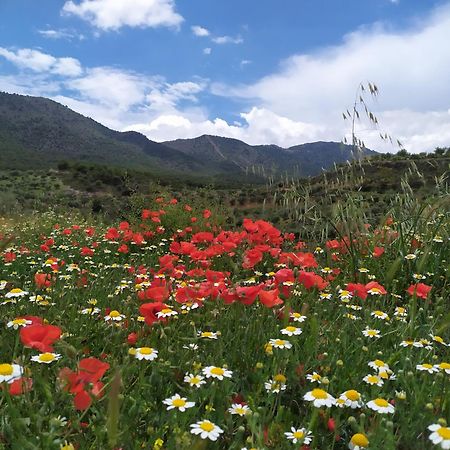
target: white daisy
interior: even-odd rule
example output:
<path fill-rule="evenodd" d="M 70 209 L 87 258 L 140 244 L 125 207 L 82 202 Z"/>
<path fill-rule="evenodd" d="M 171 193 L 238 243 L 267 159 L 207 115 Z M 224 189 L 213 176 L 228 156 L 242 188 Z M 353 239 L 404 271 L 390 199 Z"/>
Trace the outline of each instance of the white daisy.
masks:
<path fill-rule="evenodd" d="M 13 320 L 8 322 L 7 325 L 8 328 L 12 328 L 15 330 L 16 330 L 20 327 L 24 327 L 28 325 L 32 324 L 32 321 L 22 318 L 17 318 Z"/>
<path fill-rule="evenodd" d="M 184 382 L 188 383 L 190 386 L 198 388 L 202 385 L 207 383 L 206 382 L 203 376 L 199 375 L 195 375 L 187 373 L 184 378 Z"/>
<path fill-rule="evenodd" d="M 367 448 L 369 444 L 369 441 L 365 435 L 361 433 L 358 433 L 353 435 L 350 441 L 348 446 L 350 450 L 362 450 Z"/>
<path fill-rule="evenodd" d="M 104 317 L 104 320 L 107 321 L 114 321 L 119 322 L 125 319 L 127 317 L 116 310 L 111 310 L 109 314 Z"/>
<path fill-rule="evenodd" d="M 439 424 L 433 424 L 427 427 L 432 432 L 429 438 L 434 445 L 440 445 L 442 449 L 450 449 L 450 427 L 445 427 Z"/>
<path fill-rule="evenodd" d="M 7 383 L 11 383 L 21 377 L 23 373 L 23 369 L 20 365 L 3 363 L 4 364 L 0 364 L 0 383 L 6 382 Z"/>
<path fill-rule="evenodd" d="M 362 334 L 367 337 L 372 338 L 381 338 L 380 331 L 381 330 L 371 329 L 368 327 L 366 327 L 366 329 L 362 331 Z"/>
<path fill-rule="evenodd" d="M 142 347 L 140 348 L 136 348 L 135 355 L 136 359 L 141 360 L 148 360 L 152 361 L 158 357 L 158 352 L 156 349 L 149 347 Z"/>
<path fill-rule="evenodd" d="M 251 413 L 251 411 L 248 405 L 237 403 L 233 403 L 229 409 L 228 407 L 228 412 L 234 415 L 244 416 Z"/>
<path fill-rule="evenodd" d="M 287 326 L 287 327 L 281 330 L 281 334 L 287 335 L 290 336 L 299 335 L 302 333 L 302 329 L 297 327 L 291 326 Z"/>
<path fill-rule="evenodd" d="M 200 439 L 209 439 L 213 441 L 216 441 L 221 433 L 223 433 L 222 429 L 210 421 L 206 419 L 190 425 L 191 429 L 191 433 L 195 435 L 200 435 Z"/>
<path fill-rule="evenodd" d="M 420 371 L 425 371 L 431 374 L 435 373 L 439 371 L 439 369 L 434 366 L 430 364 L 424 363 L 425 364 L 420 364 L 416 365 L 416 369 Z"/>
<path fill-rule="evenodd" d="M 306 428 L 302 428 L 296 429 L 295 427 L 291 427 L 291 431 L 290 432 L 286 432 L 284 433 L 287 439 L 292 441 L 293 444 L 301 443 L 307 445 L 312 441 L 312 433 L 311 431 L 307 431 Z"/>
<path fill-rule="evenodd" d="M 381 414 L 388 414 L 386 413 L 392 414 L 396 411 L 395 410 L 394 406 L 384 399 L 380 398 L 378 398 L 370 401 L 367 403 L 367 407 Z"/>
<path fill-rule="evenodd" d="M 292 348 L 292 344 L 288 341 L 283 339 L 270 339 L 269 344 L 270 345 L 275 348 L 284 349 L 290 349 Z"/>
<path fill-rule="evenodd" d="M 178 394 L 175 394 L 175 395 L 164 400 L 163 399 L 163 404 L 167 405 L 167 410 L 177 409 L 181 412 L 185 412 L 187 408 L 191 408 L 191 407 L 195 406 L 195 402 L 188 402 L 186 398 L 182 397 Z"/>
<path fill-rule="evenodd" d="M 45 352 L 31 357 L 31 361 L 45 364 L 49 364 L 61 358 L 61 354 Z"/>
<path fill-rule="evenodd" d="M 233 373 L 233 372 L 225 368 L 213 366 L 209 366 L 202 369 L 203 374 L 208 378 L 214 378 L 222 381 L 225 378 L 231 378 Z"/>
<path fill-rule="evenodd" d="M 355 390 L 348 390 L 343 393 L 340 396 L 336 401 L 337 402 L 340 400 L 344 402 L 344 405 L 353 409 L 360 408 L 364 406 L 364 404 L 361 397 L 361 394 Z"/>
<path fill-rule="evenodd" d="M 322 389 L 314 389 L 311 391 L 306 393 L 303 397 L 304 400 L 313 402 L 313 406 L 317 407 L 325 406 L 329 407 L 333 406 L 335 402 L 335 398 L 328 393 Z"/>

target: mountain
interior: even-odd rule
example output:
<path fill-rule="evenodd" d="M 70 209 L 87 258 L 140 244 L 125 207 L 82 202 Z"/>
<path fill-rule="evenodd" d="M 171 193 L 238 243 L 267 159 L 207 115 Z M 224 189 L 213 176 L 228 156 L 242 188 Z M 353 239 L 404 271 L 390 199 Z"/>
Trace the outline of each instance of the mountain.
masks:
<path fill-rule="evenodd" d="M 301 176 L 311 176 L 319 174 L 324 169 L 328 169 L 339 163 L 355 159 L 351 146 L 333 142 L 318 142 L 299 145 L 287 148 L 283 148 L 275 145 L 250 145 L 235 139 L 216 136 L 205 135 L 192 139 L 182 139 L 164 142 L 165 145 L 178 150 L 208 163 L 215 163 L 218 167 L 228 165 L 242 171 L 255 170 L 260 174 L 263 167 L 266 174 L 275 173 L 284 173 L 297 174 Z M 376 152 L 366 149 L 360 156 L 375 156 Z"/>
<path fill-rule="evenodd" d="M 149 171 L 156 175 L 163 173 L 192 175 L 204 177 L 234 177 L 238 179 L 247 173 L 247 181 L 261 180 L 263 176 L 285 173 L 301 176 L 315 175 L 335 164 L 354 159 L 351 147 L 336 142 L 319 142 L 291 147 L 286 149 L 273 145 L 250 145 L 235 139 L 205 135 L 192 139 L 182 139 L 161 143 L 153 142 L 140 133 L 114 131 L 50 99 L 10 94 L 0 92 L 0 168 L 11 168 L 26 169 L 53 166 L 62 160 L 79 161 Z M 368 150 L 362 156 L 376 154 Z"/>

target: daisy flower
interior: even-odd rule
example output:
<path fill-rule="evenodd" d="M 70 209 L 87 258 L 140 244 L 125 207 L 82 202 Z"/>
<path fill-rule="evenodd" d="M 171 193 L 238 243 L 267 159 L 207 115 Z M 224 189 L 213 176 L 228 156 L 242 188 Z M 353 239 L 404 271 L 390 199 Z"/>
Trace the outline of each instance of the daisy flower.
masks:
<path fill-rule="evenodd" d="M 275 348 L 284 349 L 290 349 L 292 348 L 292 344 L 288 341 L 283 339 L 270 339 L 269 344 L 270 345 Z"/>
<path fill-rule="evenodd" d="M 196 302 L 185 302 L 187 303 L 183 303 L 181 307 L 183 313 L 186 313 L 199 307 L 199 304 Z"/>
<path fill-rule="evenodd" d="M 101 311 L 98 307 L 94 307 L 92 308 L 85 308 L 80 311 L 81 314 L 86 315 L 96 315 L 100 313 Z"/>
<path fill-rule="evenodd" d="M 282 329 L 281 331 L 281 335 L 282 334 L 290 336 L 299 335 L 302 333 L 302 329 L 297 327 L 291 326 L 287 326 L 287 327 Z"/>
<path fill-rule="evenodd" d="M 207 383 L 205 381 L 203 376 L 199 375 L 195 375 L 188 373 L 187 373 L 184 378 L 184 382 L 188 383 L 191 387 L 195 387 L 198 388 L 202 385 Z"/>
<path fill-rule="evenodd" d="M 209 439 L 213 441 L 216 441 L 221 433 L 223 433 L 222 429 L 210 421 L 206 419 L 190 425 L 191 429 L 191 433 L 195 435 L 200 435 L 200 439 Z"/>
<path fill-rule="evenodd" d="M 127 317 L 116 310 L 111 310 L 109 314 L 104 317 L 104 320 L 107 321 L 112 321 L 119 322 L 125 319 Z"/>
<path fill-rule="evenodd" d="M 148 360 L 152 361 L 158 357 L 158 351 L 153 348 L 149 347 L 139 347 L 141 348 L 136 348 L 135 353 L 135 355 L 136 359 L 141 360 Z"/>
<path fill-rule="evenodd" d="M 222 381 L 225 378 L 231 378 L 232 376 L 232 371 L 229 370 L 225 368 L 213 366 L 209 366 L 204 368 L 203 367 L 202 373 L 208 378 L 214 378 Z"/>
<path fill-rule="evenodd" d="M 303 397 L 304 400 L 312 402 L 315 407 L 319 407 L 324 406 L 330 407 L 334 405 L 335 401 L 334 397 L 333 397 L 328 393 L 324 390 L 320 389 L 314 389 L 306 393 Z"/>
<path fill-rule="evenodd" d="M 366 329 L 362 331 L 362 334 L 367 337 L 372 338 L 379 338 L 381 337 L 380 332 L 380 330 L 375 329 L 371 329 L 367 327 L 366 328 Z"/>
<path fill-rule="evenodd" d="M 367 384 L 381 386 L 384 384 L 382 378 L 376 375 L 366 375 L 363 379 Z"/>
<path fill-rule="evenodd" d="M 199 344 L 191 343 L 187 345 L 184 345 L 183 347 L 184 349 L 193 350 L 193 351 L 198 350 L 199 346 L 197 345 Z"/>
<path fill-rule="evenodd" d="M 386 413 L 392 414 L 396 411 L 395 410 L 394 406 L 384 399 L 380 398 L 379 398 L 372 400 L 367 403 L 367 407 L 381 414 L 388 414 Z"/>
<path fill-rule="evenodd" d="M 402 317 L 406 317 L 407 316 L 407 312 L 406 308 L 402 307 L 396 307 L 394 312 L 394 316 Z"/>
<path fill-rule="evenodd" d="M 221 334 L 218 332 L 213 332 L 209 331 L 201 332 L 203 331 L 198 331 L 198 336 L 201 338 L 213 339 L 217 339 L 219 334 Z"/>
<path fill-rule="evenodd" d="M 172 309 L 170 308 L 163 308 L 162 310 L 156 313 L 156 316 L 159 318 L 165 318 L 173 316 L 176 316 L 178 313 Z"/>
<path fill-rule="evenodd" d="M 3 363 L 4 364 L 0 364 L 0 383 L 4 382 L 9 383 L 9 384 L 18 379 L 22 376 L 23 372 L 23 367 L 19 365 L 15 364 L 11 364 Z"/>
<path fill-rule="evenodd" d="M 15 330 L 16 330 L 20 327 L 24 327 L 28 325 L 32 324 L 32 321 L 22 318 L 17 318 L 13 320 L 8 322 L 7 325 L 8 328 L 12 328 Z"/>
<path fill-rule="evenodd" d="M 344 401 L 344 405 L 353 409 L 360 408 L 364 405 L 362 401 L 361 395 L 358 391 L 354 390 L 348 390 L 344 392 L 344 393 L 340 395 L 339 399 L 335 400 L 338 402 L 338 400 Z"/>
<path fill-rule="evenodd" d="M 167 410 L 177 409 L 181 412 L 185 412 L 187 408 L 191 408 L 191 407 L 195 406 L 195 402 L 188 402 L 186 398 L 182 397 L 178 394 L 174 395 L 164 400 L 163 399 L 163 404 L 167 405 Z"/>
<path fill-rule="evenodd" d="M 404 258 L 408 260 L 413 260 L 417 258 L 417 255 L 415 254 L 406 254 Z"/>
<path fill-rule="evenodd" d="M 432 432 L 429 438 L 434 445 L 440 445 L 442 449 L 450 449 L 450 427 L 445 427 L 439 424 L 432 424 L 427 428 Z"/>
<path fill-rule="evenodd" d="M 371 315 L 372 316 L 379 319 L 384 320 L 389 320 L 389 318 L 388 314 L 382 311 L 377 310 L 372 312 Z"/>
<path fill-rule="evenodd" d="M 400 343 L 400 346 L 405 347 L 411 347 L 422 348 L 423 346 L 423 344 L 422 343 L 418 341 L 409 340 L 405 340 Z"/>
<path fill-rule="evenodd" d="M 439 370 L 443 370 L 445 373 L 450 374 L 450 363 L 445 362 L 441 362 L 443 363 L 437 364 L 434 367 Z"/>
<path fill-rule="evenodd" d="M 342 290 L 341 288 L 338 292 L 339 294 L 339 298 L 342 300 L 350 300 L 353 296 L 351 292 L 347 290 Z"/>
<path fill-rule="evenodd" d="M 445 342 L 442 337 L 436 335 L 432 335 L 432 333 L 430 336 L 434 342 L 436 342 L 445 346 L 446 346 L 450 345 L 446 343 Z"/>
<path fill-rule="evenodd" d="M 251 413 L 251 411 L 248 405 L 236 403 L 235 403 L 231 405 L 231 406 L 228 410 L 228 412 L 234 415 L 244 416 Z"/>
<path fill-rule="evenodd" d="M 358 433 L 353 435 L 350 441 L 348 446 L 350 450 L 362 450 L 367 448 L 369 444 L 369 441 L 365 435 L 361 433 Z"/>
<path fill-rule="evenodd" d="M 290 317 L 293 321 L 301 323 L 305 321 L 307 317 L 297 312 L 292 312 L 291 314 L 290 312 Z"/>
<path fill-rule="evenodd" d="M 307 431 L 306 428 L 302 428 L 296 429 L 295 427 L 291 427 L 291 431 L 290 432 L 286 432 L 284 433 L 287 439 L 291 441 L 292 441 L 293 444 L 301 443 L 307 445 L 312 441 L 312 436 L 313 438 L 311 431 Z"/>
<path fill-rule="evenodd" d="M 286 384 L 286 378 L 283 374 L 279 374 L 275 376 L 274 377 L 274 378 L 264 383 L 264 386 L 267 392 L 274 393 L 278 393 L 282 391 L 286 390 L 287 385 Z"/>
<path fill-rule="evenodd" d="M 435 373 L 439 371 L 439 369 L 432 365 L 427 363 L 422 363 L 424 364 L 420 364 L 416 365 L 416 369 L 420 371 L 425 371 L 431 374 Z"/>
<path fill-rule="evenodd" d="M 23 290 L 19 288 L 14 288 L 9 292 L 5 294 L 5 298 L 9 299 L 10 298 L 16 298 L 23 297 L 29 294 L 27 293 L 29 292 Z"/>
<path fill-rule="evenodd" d="M 320 384 L 321 382 L 322 377 L 316 372 L 311 373 L 313 374 L 309 374 L 306 376 L 307 380 L 308 380 L 313 383 L 314 382 L 316 382 Z"/>
<path fill-rule="evenodd" d="M 389 370 L 389 365 L 382 361 L 382 360 L 377 359 L 368 363 L 368 366 L 377 371 Z"/>
<path fill-rule="evenodd" d="M 61 358 L 61 354 L 45 352 L 31 357 L 31 361 L 45 364 L 49 364 Z"/>

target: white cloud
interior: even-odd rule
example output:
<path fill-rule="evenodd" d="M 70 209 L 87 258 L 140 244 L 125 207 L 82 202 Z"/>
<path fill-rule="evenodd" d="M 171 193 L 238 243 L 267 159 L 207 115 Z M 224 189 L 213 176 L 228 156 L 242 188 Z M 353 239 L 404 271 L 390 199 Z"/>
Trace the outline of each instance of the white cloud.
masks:
<path fill-rule="evenodd" d="M 203 53 L 206 55 L 210 55 L 212 53 L 212 49 L 209 47 L 203 49 Z"/>
<path fill-rule="evenodd" d="M 96 27 L 103 30 L 117 30 L 124 26 L 145 28 L 146 27 L 169 27 L 178 28 L 183 21 L 183 17 L 175 11 L 175 5 L 174 0 L 82 0 L 78 3 L 71 0 L 65 2 L 62 10 L 62 14 L 75 15 L 87 21 Z"/>
<path fill-rule="evenodd" d="M 339 140 L 347 126 L 342 121 L 341 112 L 351 105 L 356 88 L 361 81 L 372 80 L 380 87 L 381 93 L 377 103 L 373 104 L 374 112 L 380 116 L 381 128 L 401 139 L 407 149 L 415 152 L 432 149 L 441 140 L 436 137 L 450 125 L 447 112 L 450 107 L 450 84 L 448 78 L 450 63 L 450 51 L 446 51 L 446 43 L 450 41 L 450 6 L 437 9 L 429 18 L 416 23 L 408 30 L 400 32 L 389 31 L 379 24 L 372 27 L 361 29 L 346 36 L 341 44 L 312 53 L 295 55 L 284 61 L 276 72 L 261 79 L 252 85 L 232 87 L 213 86 L 214 92 L 228 97 L 233 94 L 258 106 L 295 121 L 317 124 L 325 127 L 321 138 Z M 377 148 L 381 142 L 372 138 L 375 133 L 369 133 L 367 144 Z M 425 117 L 437 126 L 432 132 L 421 122 Z M 410 134 L 412 129 L 402 115 L 406 113 L 410 121 L 414 121 L 414 134 Z M 363 123 L 361 128 L 367 128 L 367 123 Z"/>
<path fill-rule="evenodd" d="M 0 55 L 16 66 L 21 69 L 28 69 L 37 72 L 47 72 L 58 75 L 67 76 L 76 76 L 81 74 L 82 70 L 80 62 L 76 59 L 68 57 L 58 58 L 34 49 L 20 49 L 16 51 L 12 51 L 2 47 L 0 47 Z"/>
<path fill-rule="evenodd" d="M 235 37 L 229 36 L 217 36 L 219 37 L 214 37 L 210 40 L 216 44 L 222 45 L 225 44 L 239 44 L 243 43 L 243 38 L 240 36 Z"/>
<path fill-rule="evenodd" d="M 192 26 L 191 29 L 194 35 L 200 37 L 206 37 L 210 35 L 210 34 L 209 30 L 203 27 L 199 26 Z"/>
<path fill-rule="evenodd" d="M 48 30 L 38 30 L 38 33 L 45 38 L 50 39 L 56 40 L 59 39 L 65 39 L 70 40 L 74 39 L 83 40 L 85 39 L 85 35 L 64 29 L 55 30 L 51 29 L 46 29 Z"/>

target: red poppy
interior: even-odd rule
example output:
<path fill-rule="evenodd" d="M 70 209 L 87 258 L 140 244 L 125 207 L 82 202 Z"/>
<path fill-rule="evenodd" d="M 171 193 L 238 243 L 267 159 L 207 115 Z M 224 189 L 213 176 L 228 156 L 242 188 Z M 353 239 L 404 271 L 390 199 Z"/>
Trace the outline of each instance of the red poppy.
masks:
<path fill-rule="evenodd" d="M 427 299 L 428 295 L 432 288 L 432 287 L 423 283 L 416 283 L 418 284 L 413 284 L 408 288 L 406 292 L 411 296 L 415 295 L 420 298 L 425 299 Z"/>
<path fill-rule="evenodd" d="M 61 330 L 58 326 L 50 325 L 36 324 L 21 328 L 20 333 L 20 338 L 24 346 L 32 348 L 36 348 L 42 352 L 52 352 L 53 350 L 52 344 L 60 338 L 61 334 Z"/>
<path fill-rule="evenodd" d="M 260 291 L 259 294 L 259 299 L 262 304 L 267 307 L 271 308 L 273 307 L 284 303 L 282 299 L 279 296 L 279 291 L 280 290 L 276 289 L 275 290 L 265 291 Z"/>
<path fill-rule="evenodd" d="M 35 283 L 36 285 L 39 289 L 46 288 L 50 287 L 51 283 L 51 278 L 50 274 L 40 273 L 36 273 L 34 277 Z"/>
<path fill-rule="evenodd" d="M 146 303 L 141 305 L 139 309 L 141 315 L 145 317 L 145 320 L 146 324 L 151 325 L 155 322 L 159 320 L 161 320 L 155 315 L 163 309 L 168 307 L 164 303 L 160 302 L 155 302 L 153 303 Z"/>

